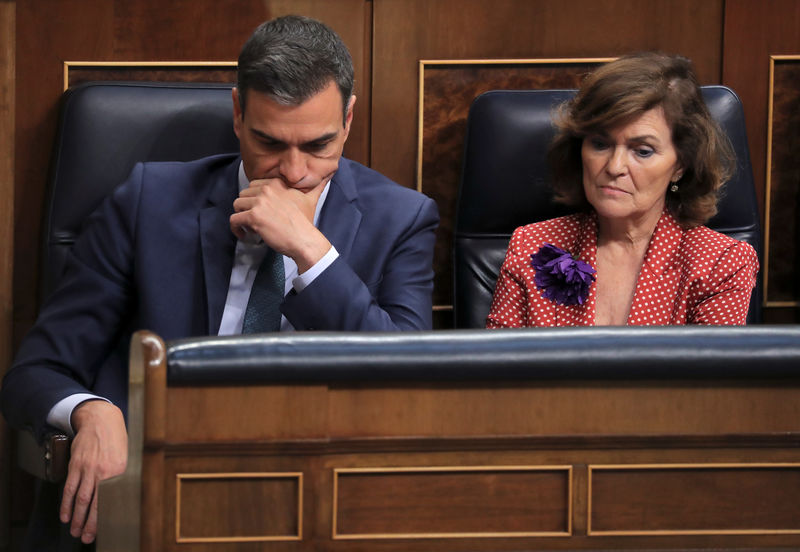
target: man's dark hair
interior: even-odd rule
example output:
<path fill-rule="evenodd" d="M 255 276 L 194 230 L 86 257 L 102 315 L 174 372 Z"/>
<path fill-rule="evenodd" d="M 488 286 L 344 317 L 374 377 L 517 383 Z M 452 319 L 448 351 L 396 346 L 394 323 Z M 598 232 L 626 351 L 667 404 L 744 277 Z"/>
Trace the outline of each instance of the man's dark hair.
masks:
<path fill-rule="evenodd" d="M 244 114 L 247 92 L 253 90 L 266 94 L 276 102 L 287 105 L 298 105 L 325 89 L 331 81 L 336 82 L 342 97 L 343 117 L 346 121 L 347 107 L 353 90 L 354 74 L 352 59 L 348 50 L 338 35 L 325 24 L 307 17 L 290 15 L 267 21 L 258 27 L 244 45 L 238 59 L 237 84 L 240 106 Z"/>

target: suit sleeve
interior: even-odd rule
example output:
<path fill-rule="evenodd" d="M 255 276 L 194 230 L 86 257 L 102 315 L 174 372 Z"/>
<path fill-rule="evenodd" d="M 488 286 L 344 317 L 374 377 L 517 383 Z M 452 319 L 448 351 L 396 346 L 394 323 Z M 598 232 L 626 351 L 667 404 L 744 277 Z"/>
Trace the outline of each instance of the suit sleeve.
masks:
<path fill-rule="evenodd" d="M 414 215 L 392 244 L 379 280 L 366 284 L 341 256 L 336 260 L 299 294 L 292 290 L 283 303 L 282 312 L 297 330 L 367 331 L 424 330 L 432 328 L 433 254 L 436 228 L 439 220 L 436 205 L 431 199 L 425 198 L 419 204 Z"/>
<path fill-rule="evenodd" d="M 4 379 L 0 395 L 1 410 L 13 427 L 32 430 L 39 439 L 47 432 L 46 417 L 50 409 L 60 400 L 73 394 L 91 392 L 97 382 L 99 370 L 119 341 L 132 303 L 131 285 L 133 228 L 139 196 L 142 167 L 138 165 L 126 184 L 118 188 L 89 219 L 83 232 L 68 255 L 64 273 L 57 288 L 44 304 L 35 324 L 23 341 L 14 363 Z M 115 376 L 127 379 L 124 373 Z"/>
<path fill-rule="evenodd" d="M 745 325 L 752 291 L 756 283 L 756 277 L 759 267 L 757 255 L 753 247 L 744 242 L 737 242 L 731 247 L 726 249 L 717 261 L 703 287 L 694 292 L 694 304 L 687 314 L 687 323 L 692 324 L 719 325 Z"/>

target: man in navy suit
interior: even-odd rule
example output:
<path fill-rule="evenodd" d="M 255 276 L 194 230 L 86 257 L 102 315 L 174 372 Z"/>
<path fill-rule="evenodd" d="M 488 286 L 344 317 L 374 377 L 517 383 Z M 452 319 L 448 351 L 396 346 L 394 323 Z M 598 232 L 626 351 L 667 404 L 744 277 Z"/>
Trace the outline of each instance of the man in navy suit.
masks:
<path fill-rule="evenodd" d="M 430 328 L 434 231 L 438 222 L 436 206 L 429 198 L 396 184 L 368 168 L 340 157 L 354 117 L 353 70 L 350 55 L 339 37 L 325 25 L 311 19 L 291 16 L 266 22 L 253 33 L 240 54 L 237 87 L 233 89 L 233 121 L 242 156 L 217 156 L 186 163 L 150 163 L 137 165 L 126 182 L 95 212 L 72 252 L 59 288 L 47 301 L 34 328 L 26 338 L 2 388 L 2 409 L 11 424 L 43 436 L 52 426 L 74 434 L 69 471 L 57 515 L 74 537 L 90 543 L 96 534 L 96 490 L 98 481 L 124 472 L 128 449 L 124 420 L 127 392 L 124 346 L 133 330 L 145 327 L 168 339 L 199 335 L 241 334 L 251 290 L 261 261 L 272 250 L 282 256 L 284 298 L 280 305 L 280 330 L 409 330 Z"/>

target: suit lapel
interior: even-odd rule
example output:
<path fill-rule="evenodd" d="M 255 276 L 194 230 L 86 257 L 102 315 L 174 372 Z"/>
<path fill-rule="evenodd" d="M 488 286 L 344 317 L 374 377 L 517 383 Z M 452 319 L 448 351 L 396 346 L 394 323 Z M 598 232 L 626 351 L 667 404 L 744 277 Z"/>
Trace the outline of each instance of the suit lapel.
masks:
<path fill-rule="evenodd" d="M 357 205 L 356 200 L 358 196 L 355 184 L 346 160 L 340 159 L 339 168 L 332 179 L 327 197 L 320 216 L 319 229 L 332 244 L 343 259 L 350 259 L 353 243 L 362 219 L 362 214 Z"/>
<path fill-rule="evenodd" d="M 237 160 L 214 176 L 216 180 L 212 183 L 207 205 L 199 212 L 199 225 L 202 261 L 205 285 L 208 328 L 209 335 L 217 335 L 222 316 L 231 274 L 236 240 L 229 227 L 229 219 L 233 211 L 233 202 L 238 195 L 238 170 L 240 159 Z"/>

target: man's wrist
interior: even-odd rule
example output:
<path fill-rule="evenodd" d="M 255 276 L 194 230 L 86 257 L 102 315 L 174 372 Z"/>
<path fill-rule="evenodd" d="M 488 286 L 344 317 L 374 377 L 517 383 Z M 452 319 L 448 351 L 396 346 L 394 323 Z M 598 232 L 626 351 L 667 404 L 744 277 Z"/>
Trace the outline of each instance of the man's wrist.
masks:
<path fill-rule="evenodd" d="M 114 409 L 118 408 L 108 400 L 100 398 L 91 398 L 80 403 L 73 410 L 70 418 L 71 426 L 77 434 L 81 429 L 82 425 L 93 418 L 104 417 L 103 412 L 107 413 L 109 408 Z"/>
<path fill-rule="evenodd" d="M 77 393 L 64 398 L 54 405 L 49 412 L 46 419 L 48 424 L 62 431 L 72 438 L 75 433 L 71 421 L 74 410 L 86 401 L 99 400 L 108 401 L 102 397 L 89 393 Z"/>
<path fill-rule="evenodd" d="M 325 256 L 332 246 L 326 237 L 315 228 L 316 232 L 314 236 L 302 244 L 300 250 L 293 254 L 289 255 L 295 262 L 298 268 L 298 273 L 302 274 L 309 270 Z"/>
<path fill-rule="evenodd" d="M 307 270 L 298 274 L 292 281 L 292 286 L 297 293 L 301 292 L 309 285 L 339 257 L 338 251 L 331 245 L 323 257 Z"/>

